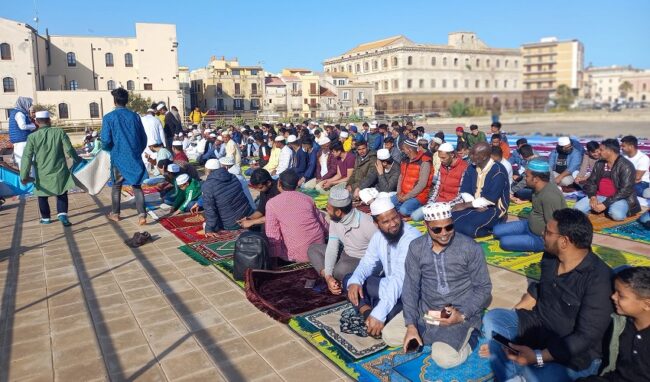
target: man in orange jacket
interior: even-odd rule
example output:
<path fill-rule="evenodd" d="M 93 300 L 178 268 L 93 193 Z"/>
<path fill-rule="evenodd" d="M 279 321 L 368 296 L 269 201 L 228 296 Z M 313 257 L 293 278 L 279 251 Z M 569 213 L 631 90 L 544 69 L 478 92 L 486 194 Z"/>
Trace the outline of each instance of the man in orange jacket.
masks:
<path fill-rule="evenodd" d="M 392 196 L 391 199 L 395 207 L 402 216 L 409 216 L 427 201 L 434 172 L 432 165 L 431 158 L 418 150 L 418 146 L 416 142 L 407 138 L 403 144 L 403 149 L 408 159 L 401 163 L 401 170 L 397 188 L 397 194 Z"/>

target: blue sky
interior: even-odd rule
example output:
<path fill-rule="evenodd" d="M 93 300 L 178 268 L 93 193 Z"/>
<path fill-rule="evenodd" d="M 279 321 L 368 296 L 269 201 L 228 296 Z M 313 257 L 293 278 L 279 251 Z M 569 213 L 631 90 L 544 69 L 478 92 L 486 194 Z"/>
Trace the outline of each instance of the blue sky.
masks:
<path fill-rule="evenodd" d="M 555 36 L 561 39 L 579 39 L 585 44 L 585 65 L 631 65 L 642 68 L 650 68 L 650 0 L 612 2 L 600 0 L 585 1 L 557 0 L 530 1 L 466 0 L 462 2 L 440 1 L 327 0 L 241 1 L 190 1 L 89 0 L 81 1 L 59 0 L 36 0 L 40 21 L 39 29 L 43 33 L 47 27 L 51 34 L 66 35 L 130 36 L 135 34 L 134 22 L 176 23 L 179 46 L 179 64 L 195 69 L 206 65 L 211 55 L 237 57 L 243 65 L 261 64 L 269 71 L 276 72 L 285 67 L 303 67 L 322 71 L 322 60 L 338 55 L 360 43 L 402 34 L 419 43 L 445 43 L 449 31 L 473 31 L 491 47 L 516 48 L 522 43 L 538 41 L 540 37 Z M 0 10 L 0 16 L 34 24 L 34 0 L 13 1 L 5 0 Z"/>

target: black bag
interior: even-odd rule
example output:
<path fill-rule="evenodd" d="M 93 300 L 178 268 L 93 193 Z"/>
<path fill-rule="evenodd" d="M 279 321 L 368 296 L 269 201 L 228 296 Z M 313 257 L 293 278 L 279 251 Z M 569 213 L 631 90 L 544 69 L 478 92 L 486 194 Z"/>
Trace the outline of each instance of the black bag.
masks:
<path fill-rule="evenodd" d="M 268 241 L 264 234 L 259 232 L 249 231 L 242 233 L 237 239 L 235 244 L 233 276 L 237 281 L 244 281 L 246 270 L 250 268 L 263 270 L 270 269 L 270 257 L 268 247 Z"/>

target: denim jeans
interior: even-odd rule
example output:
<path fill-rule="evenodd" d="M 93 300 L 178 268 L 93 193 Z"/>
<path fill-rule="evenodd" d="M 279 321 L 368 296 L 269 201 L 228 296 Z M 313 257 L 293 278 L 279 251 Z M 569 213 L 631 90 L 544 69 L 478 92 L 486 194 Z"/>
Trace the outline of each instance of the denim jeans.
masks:
<path fill-rule="evenodd" d="M 422 221 L 424 218 L 423 207 L 420 207 L 411 213 L 411 219 L 414 221 Z"/>
<path fill-rule="evenodd" d="M 642 214 L 638 220 L 641 223 L 645 223 L 650 222 L 650 211 L 646 211 L 643 215 Z"/>
<path fill-rule="evenodd" d="M 541 252 L 544 248 L 544 241 L 542 237 L 535 234 L 530 231 L 529 225 L 527 220 L 520 220 L 496 225 L 493 229 L 493 234 L 500 242 L 501 248 L 508 251 L 521 252 Z"/>
<path fill-rule="evenodd" d="M 529 188 L 526 187 L 521 189 L 514 192 L 514 196 L 522 200 L 532 201 L 533 190 Z"/>
<path fill-rule="evenodd" d="M 420 202 L 415 198 L 411 198 L 401 203 L 397 200 L 397 195 L 393 195 L 390 199 L 399 213 L 405 216 L 411 216 L 412 213 L 420 207 L 422 206 Z"/>
<path fill-rule="evenodd" d="M 616 221 L 621 221 L 627 218 L 627 214 L 629 210 L 629 206 L 626 200 L 619 200 L 610 205 L 606 212 L 608 216 L 612 219 Z M 591 210 L 589 197 L 584 197 L 575 204 L 574 209 L 579 210 L 587 215 Z M 600 202 L 606 201 L 606 197 L 601 196 L 597 196 L 597 200 Z"/>
<path fill-rule="evenodd" d="M 517 314 L 514 310 L 500 309 L 494 309 L 486 313 L 483 320 L 483 331 L 486 338 L 490 340 L 488 344 L 490 352 L 490 362 L 496 381 L 507 381 L 518 376 L 524 377 L 527 382 L 540 382 L 551 381 L 558 382 L 573 381 L 579 378 L 586 377 L 597 373 L 601 363 L 601 359 L 595 359 L 588 368 L 577 371 L 569 368 L 558 363 L 550 362 L 540 368 L 535 365 L 523 366 L 516 364 L 508 359 L 501 345 L 495 341 L 492 341 L 492 332 L 500 334 L 508 339 L 513 340 L 518 336 L 518 319 Z"/>
<path fill-rule="evenodd" d="M 643 182 L 636 183 L 634 188 L 637 195 L 637 196 L 642 197 L 645 190 L 649 188 L 650 186 L 650 184 L 647 182 L 641 181 Z"/>

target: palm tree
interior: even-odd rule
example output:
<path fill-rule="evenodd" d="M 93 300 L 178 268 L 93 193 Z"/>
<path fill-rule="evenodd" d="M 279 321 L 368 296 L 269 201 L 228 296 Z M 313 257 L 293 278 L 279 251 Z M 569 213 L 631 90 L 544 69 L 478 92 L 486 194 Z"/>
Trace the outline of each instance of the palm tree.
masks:
<path fill-rule="evenodd" d="M 626 98 L 628 93 L 632 91 L 633 89 L 633 85 L 628 81 L 624 81 L 624 82 L 620 84 L 618 90 L 619 88 L 620 95 L 622 98 Z"/>

